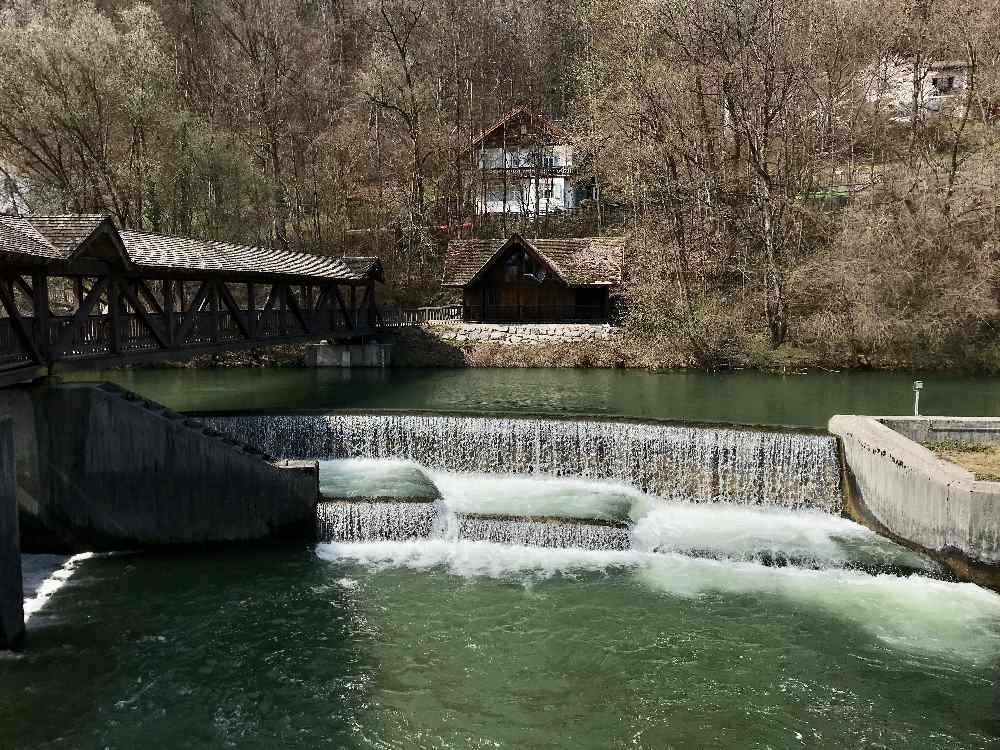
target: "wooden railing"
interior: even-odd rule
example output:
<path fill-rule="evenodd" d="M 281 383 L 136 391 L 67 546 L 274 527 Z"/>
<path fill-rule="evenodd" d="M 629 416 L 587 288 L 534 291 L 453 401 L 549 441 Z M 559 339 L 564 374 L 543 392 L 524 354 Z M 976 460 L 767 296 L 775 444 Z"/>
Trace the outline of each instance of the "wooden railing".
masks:
<path fill-rule="evenodd" d="M 435 307 L 423 307 L 407 309 L 387 306 L 379 308 L 379 326 L 392 328 L 416 325 L 433 321 L 462 321 L 463 309 L 462 305 L 448 305 Z"/>

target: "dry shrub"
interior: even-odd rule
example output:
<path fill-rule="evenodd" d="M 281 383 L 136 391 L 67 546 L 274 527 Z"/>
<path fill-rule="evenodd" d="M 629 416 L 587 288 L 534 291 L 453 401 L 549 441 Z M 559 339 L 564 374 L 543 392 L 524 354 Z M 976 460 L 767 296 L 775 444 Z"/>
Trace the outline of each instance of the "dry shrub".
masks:
<path fill-rule="evenodd" d="M 982 231 L 983 219 L 971 206 L 953 205 L 950 220 L 939 199 L 926 194 L 918 198 L 852 207 L 846 212 L 839 236 L 830 248 L 815 255 L 793 274 L 795 309 L 799 319 L 795 334 L 797 342 L 831 360 L 883 366 L 927 365 L 983 367 L 982 347 L 993 345 L 1000 310 L 997 303 L 998 270 L 995 239 Z"/>

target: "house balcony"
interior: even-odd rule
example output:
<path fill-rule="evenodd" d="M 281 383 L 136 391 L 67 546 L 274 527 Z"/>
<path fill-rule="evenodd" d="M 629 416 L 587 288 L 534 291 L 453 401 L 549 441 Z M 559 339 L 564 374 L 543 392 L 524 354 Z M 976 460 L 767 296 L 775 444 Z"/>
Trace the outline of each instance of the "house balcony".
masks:
<path fill-rule="evenodd" d="M 572 173 L 572 166 L 558 166 L 537 168 L 533 166 L 513 166 L 509 167 L 487 166 L 480 169 L 492 180 L 503 179 L 504 175 L 510 180 L 532 180 L 537 177 L 542 179 L 559 177 L 566 178 L 570 177 Z"/>

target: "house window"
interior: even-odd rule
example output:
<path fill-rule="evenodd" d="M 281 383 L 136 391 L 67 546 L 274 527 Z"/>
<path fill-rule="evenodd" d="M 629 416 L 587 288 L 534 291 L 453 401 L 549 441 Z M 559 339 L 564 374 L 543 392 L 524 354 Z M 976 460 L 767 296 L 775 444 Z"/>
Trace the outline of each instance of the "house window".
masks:
<path fill-rule="evenodd" d="M 557 167 L 557 157 L 554 155 L 545 155 L 543 158 L 543 166 L 550 169 Z"/>
<path fill-rule="evenodd" d="M 935 94 L 946 94 L 952 92 L 954 88 L 955 80 L 954 76 L 941 76 L 932 78 L 932 84 Z"/>
<path fill-rule="evenodd" d="M 553 189 L 551 185 L 549 185 L 542 188 L 542 197 L 546 199 L 551 199 L 553 196 Z"/>

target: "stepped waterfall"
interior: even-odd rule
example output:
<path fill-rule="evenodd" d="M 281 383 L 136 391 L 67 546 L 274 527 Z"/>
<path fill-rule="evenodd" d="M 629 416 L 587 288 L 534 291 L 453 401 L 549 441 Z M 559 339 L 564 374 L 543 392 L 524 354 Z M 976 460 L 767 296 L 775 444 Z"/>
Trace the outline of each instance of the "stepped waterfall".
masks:
<path fill-rule="evenodd" d="M 405 552 L 390 545 L 427 542 L 603 551 L 632 555 L 675 555 L 800 568 L 856 568 L 872 573 L 937 574 L 937 566 L 841 517 L 840 466 L 834 437 L 789 431 L 599 420 L 522 419 L 386 414 L 318 415 L 212 417 L 208 421 L 216 428 L 277 457 L 320 459 L 321 499 L 317 508 L 317 541 L 342 545 L 390 543 L 381 555 L 433 554 L 429 550 Z"/>
<path fill-rule="evenodd" d="M 837 514 L 842 504 L 836 439 L 825 435 L 725 427 L 688 426 L 604 420 L 575 420 L 385 414 L 336 414 L 330 415 L 241 416 L 209 418 L 208 423 L 268 453 L 283 458 L 339 459 L 344 458 L 407 459 L 432 470 L 505 474 L 537 474 L 619 482 L 668 500 L 822 509 Z"/>

